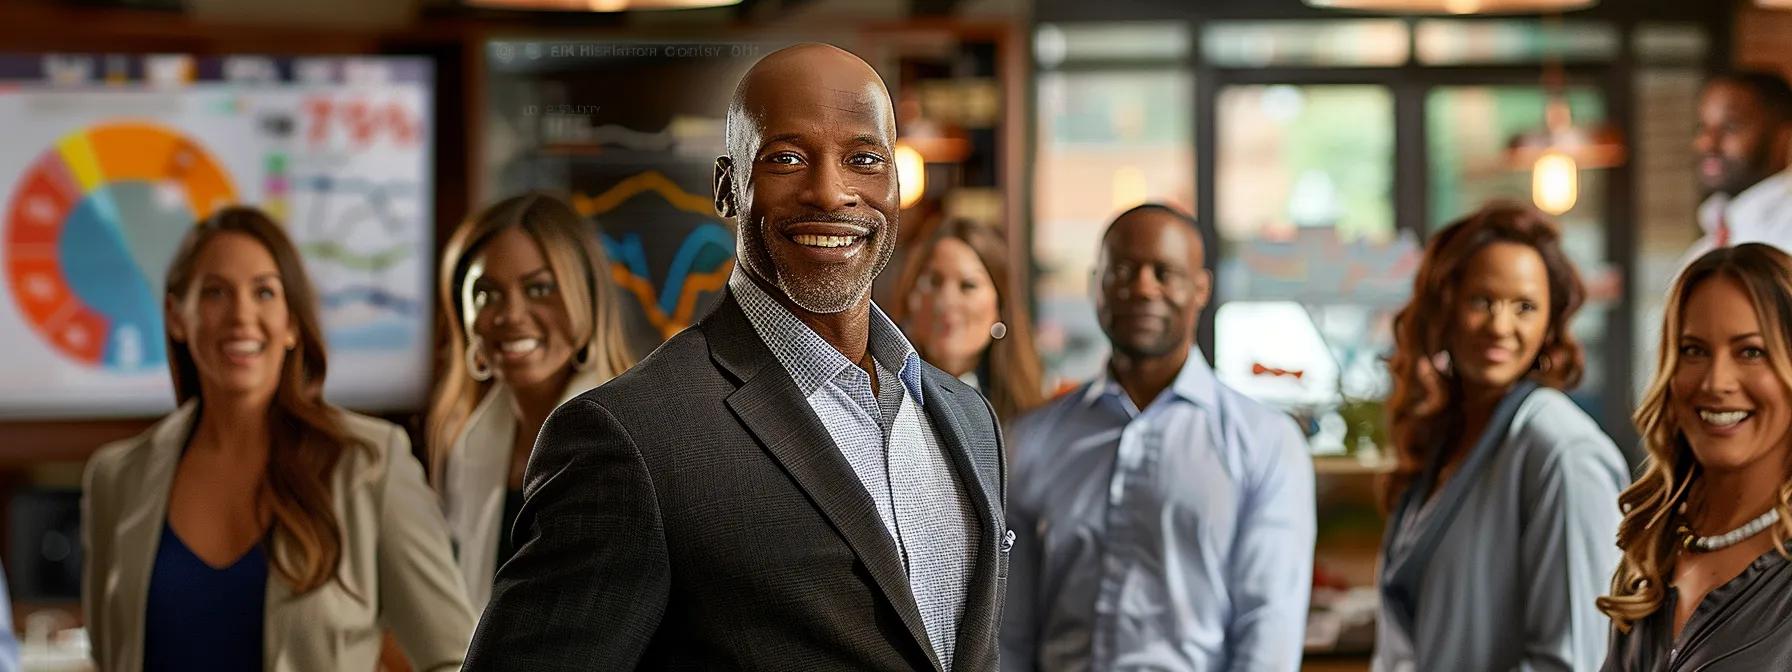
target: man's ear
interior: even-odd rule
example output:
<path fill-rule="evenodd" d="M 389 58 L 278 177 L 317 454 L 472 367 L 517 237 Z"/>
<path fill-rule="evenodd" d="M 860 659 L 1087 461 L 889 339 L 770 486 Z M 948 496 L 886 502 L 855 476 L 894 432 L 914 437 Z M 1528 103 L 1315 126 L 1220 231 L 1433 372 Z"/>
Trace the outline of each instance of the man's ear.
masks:
<path fill-rule="evenodd" d="M 734 218 L 737 214 L 735 204 L 735 193 L 733 173 L 734 168 L 732 157 L 722 156 L 716 159 L 713 180 L 714 206 L 716 213 L 723 218 Z"/>
<path fill-rule="evenodd" d="M 1193 284 L 1193 298 L 1197 312 L 1204 310 L 1208 306 L 1211 299 L 1213 277 L 1211 271 L 1202 267 L 1191 279 Z"/>

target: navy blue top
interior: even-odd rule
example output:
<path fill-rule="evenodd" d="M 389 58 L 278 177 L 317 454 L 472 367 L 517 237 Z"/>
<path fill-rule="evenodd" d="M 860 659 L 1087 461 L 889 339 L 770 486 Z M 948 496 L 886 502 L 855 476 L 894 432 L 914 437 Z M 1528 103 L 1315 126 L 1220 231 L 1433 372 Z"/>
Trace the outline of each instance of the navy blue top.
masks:
<path fill-rule="evenodd" d="M 258 672 L 262 669 L 265 596 L 270 566 L 263 545 L 259 543 L 228 567 L 220 569 L 209 566 L 186 546 L 165 522 L 150 581 L 145 619 L 144 672 L 206 670 Z"/>

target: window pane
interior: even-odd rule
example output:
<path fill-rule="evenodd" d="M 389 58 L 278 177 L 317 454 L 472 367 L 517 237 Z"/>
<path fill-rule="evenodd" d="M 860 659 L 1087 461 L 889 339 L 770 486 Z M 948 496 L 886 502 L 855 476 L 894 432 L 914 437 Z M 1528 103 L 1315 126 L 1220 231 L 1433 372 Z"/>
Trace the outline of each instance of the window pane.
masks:
<path fill-rule="evenodd" d="M 1548 57 L 1556 57 L 1566 61 L 1609 61 L 1617 56 L 1620 45 L 1616 27 L 1606 23 L 1585 21 L 1568 21 L 1553 27 L 1539 20 L 1481 20 L 1425 19 L 1417 22 L 1416 43 L 1418 61 L 1430 65 L 1509 64 L 1542 62 Z"/>
<path fill-rule="evenodd" d="M 1033 244 L 1039 347 L 1049 375 L 1071 380 L 1089 378 L 1099 371 L 1107 346 L 1095 322 L 1089 283 L 1101 231 L 1118 212 L 1148 200 L 1159 201 L 1193 212 L 1194 167 L 1191 106 L 1193 79 L 1185 70 L 1043 73 L 1038 78 L 1038 139 L 1035 169 Z"/>
<path fill-rule="evenodd" d="M 1381 86 L 1337 85 L 1297 86 L 1230 86 L 1220 92 L 1218 102 L 1217 210 L 1222 238 L 1230 242 L 1257 239 L 1290 240 L 1300 228 L 1331 228 L 1340 240 L 1391 240 L 1394 230 L 1392 191 L 1392 96 Z"/>
<path fill-rule="evenodd" d="M 1531 176 L 1528 171 L 1507 169 L 1502 155 L 1513 136 L 1543 127 L 1547 96 L 1540 86 L 1473 86 L 1435 88 L 1427 101 L 1428 136 L 1430 167 L 1429 229 L 1433 230 L 1493 199 L 1508 199 L 1531 203 Z M 1580 176 L 1580 194 L 1575 208 L 1559 218 L 1568 226 L 1588 227 L 1599 232 L 1583 251 L 1592 259 L 1603 253 L 1604 171 L 1582 170 Z M 1566 94 L 1574 123 L 1584 125 L 1605 120 L 1604 98 L 1594 89 L 1570 88 Z"/>
<path fill-rule="evenodd" d="M 1345 399 L 1377 398 L 1386 393 L 1386 372 L 1378 357 L 1392 346 L 1387 322 L 1409 294 L 1417 247 L 1412 235 L 1396 236 L 1392 201 L 1393 103 L 1390 90 L 1379 86 L 1345 85 L 1293 86 L 1227 86 L 1218 96 L 1217 226 L 1224 244 L 1219 287 L 1224 304 L 1216 314 L 1215 372 L 1223 381 L 1263 401 L 1288 409 L 1314 422 L 1313 449 L 1321 453 L 1347 450 L 1337 405 Z"/>
<path fill-rule="evenodd" d="M 1190 32 L 1187 24 L 1180 22 L 1114 22 L 1110 23 L 1096 23 L 1040 24 L 1035 35 L 1035 53 L 1040 67 L 1049 69 L 1065 62 L 1094 62 L 1124 60 L 1159 60 L 1178 64 L 1188 56 L 1190 49 Z"/>
<path fill-rule="evenodd" d="M 1346 66 L 1399 66 L 1408 60 L 1409 44 L 1407 25 L 1400 19 L 1349 19 L 1320 21 L 1216 22 L 1207 25 L 1202 32 L 1203 54 L 1210 64 L 1225 66 L 1250 67 L 1273 65 Z"/>
<path fill-rule="evenodd" d="M 1547 96 L 1541 86 L 1467 86 L 1435 88 L 1427 101 L 1429 170 L 1430 230 L 1436 230 L 1494 198 L 1531 203 L 1531 177 L 1529 171 L 1508 169 L 1501 156 L 1512 136 L 1542 126 Z M 1562 225 L 1563 245 L 1589 288 L 1589 300 L 1572 327 L 1586 351 L 1586 374 L 1579 388 L 1570 394 L 1603 423 L 1623 422 L 1623 418 L 1610 418 L 1601 416 L 1608 385 L 1607 359 L 1601 355 L 1618 292 L 1616 271 L 1607 261 L 1606 173 L 1602 170 L 1579 171 L 1579 196 L 1573 209 L 1555 219 Z M 1597 90 L 1571 87 L 1566 94 L 1575 124 L 1594 124 L 1605 119 L 1605 100 Z"/>
<path fill-rule="evenodd" d="M 1697 65 L 1703 61 L 1710 47 L 1704 29 L 1697 24 L 1640 24 L 1633 33 L 1633 51 L 1639 61 L 1651 64 Z"/>

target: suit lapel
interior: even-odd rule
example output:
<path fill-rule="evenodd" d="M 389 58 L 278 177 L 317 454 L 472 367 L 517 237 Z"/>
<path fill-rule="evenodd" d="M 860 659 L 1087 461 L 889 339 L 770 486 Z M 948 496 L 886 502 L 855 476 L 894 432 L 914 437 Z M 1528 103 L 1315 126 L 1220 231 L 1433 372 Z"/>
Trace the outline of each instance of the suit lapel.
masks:
<path fill-rule="evenodd" d="M 979 540 L 975 547 L 976 559 L 964 612 L 956 638 L 955 669 L 982 669 L 993 666 L 995 660 L 981 661 L 972 652 L 995 650 L 994 629 L 978 626 L 984 613 L 993 621 L 996 601 L 1002 597 L 996 593 L 998 555 L 990 551 L 999 547 L 1005 528 L 996 498 L 1000 454 L 994 445 L 984 445 L 984 437 L 969 437 L 969 427 L 960 406 L 972 403 L 982 406 L 980 398 L 968 401 L 939 380 L 948 375 L 925 364 L 922 380 L 925 410 L 954 466 L 956 475 L 978 515 Z"/>
<path fill-rule="evenodd" d="M 195 417 L 196 402 L 188 402 L 155 426 L 146 445 L 140 446 L 133 462 L 141 475 L 137 494 L 123 499 L 142 503 L 139 507 L 120 516 L 116 534 L 115 549 L 117 566 L 121 568 L 117 603 L 129 611 L 125 622 L 131 624 L 129 632 L 134 651 L 124 658 L 141 660 L 143 621 L 147 614 L 147 593 L 167 516 L 168 500 L 173 478 Z"/>
<path fill-rule="evenodd" d="M 727 405 L 821 511 L 868 570 L 884 597 L 890 602 L 916 642 L 939 669 L 937 654 L 933 651 L 895 542 L 889 535 L 870 496 L 790 376 L 761 341 L 730 291 L 702 325 L 713 359 L 743 383 L 726 401 Z"/>

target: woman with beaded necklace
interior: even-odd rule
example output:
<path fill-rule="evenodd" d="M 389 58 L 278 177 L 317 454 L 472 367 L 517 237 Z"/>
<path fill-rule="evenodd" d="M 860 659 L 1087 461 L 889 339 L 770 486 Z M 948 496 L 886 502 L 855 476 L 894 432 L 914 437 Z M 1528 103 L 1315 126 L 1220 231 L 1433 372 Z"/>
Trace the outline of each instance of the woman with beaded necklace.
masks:
<path fill-rule="evenodd" d="M 1625 513 L 1617 538 L 1624 557 L 1612 583 L 1612 594 L 1598 599 L 1599 608 L 1613 618 L 1614 630 L 1605 671 L 1792 669 L 1792 508 L 1792 317 L 1792 257 L 1768 245 L 1747 244 L 1706 253 L 1684 271 L 1671 292 L 1663 331 L 1659 370 L 1635 418 L 1649 452 L 1643 475 L 1618 500 Z"/>

